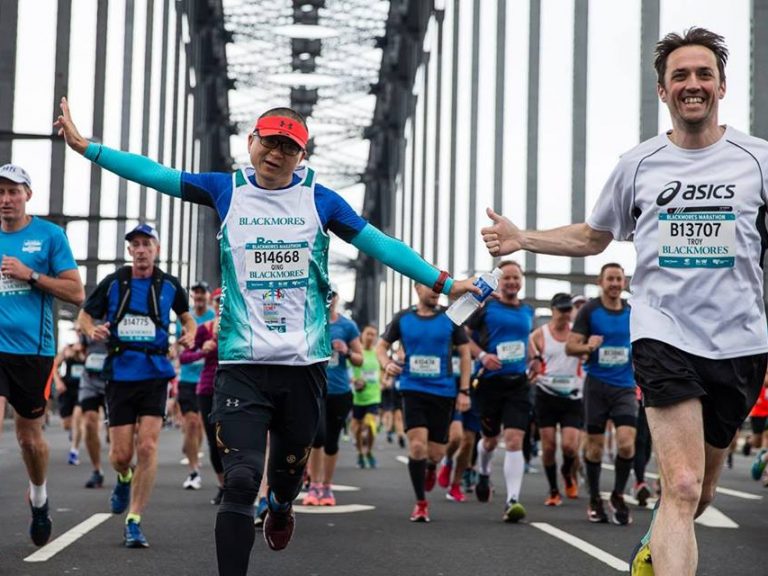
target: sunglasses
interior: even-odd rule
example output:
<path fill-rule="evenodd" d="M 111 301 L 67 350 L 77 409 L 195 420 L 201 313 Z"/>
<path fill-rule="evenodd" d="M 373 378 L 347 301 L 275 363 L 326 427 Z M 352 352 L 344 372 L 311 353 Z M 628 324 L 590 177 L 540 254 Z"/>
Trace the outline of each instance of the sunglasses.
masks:
<path fill-rule="evenodd" d="M 295 156 L 304 150 L 297 143 L 292 140 L 282 137 L 272 135 L 261 137 L 257 131 L 252 134 L 259 138 L 261 145 L 270 150 L 279 148 L 286 156 Z"/>

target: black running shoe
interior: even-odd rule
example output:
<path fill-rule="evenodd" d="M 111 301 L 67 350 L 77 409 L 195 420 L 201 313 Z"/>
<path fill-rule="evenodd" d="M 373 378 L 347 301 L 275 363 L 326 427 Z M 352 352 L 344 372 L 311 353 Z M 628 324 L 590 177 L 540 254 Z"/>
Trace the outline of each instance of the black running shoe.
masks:
<path fill-rule="evenodd" d="M 293 507 L 291 506 L 285 511 L 276 511 L 269 509 L 263 524 L 263 530 L 264 538 L 270 549 L 277 551 L 284 549 L 291 541 L 295 526 L 295 517 Z"/>
<path fill-rule="evenodd" d="M 41 507 L 35 507 L 30 503 L 32 518 L 30 526 L 30 536 L 33 542 L 37 546 L 44 546 L 50 538 L 52 530 L 52 521 L 49 515 L 48 499 Z"/>
<path fill-rule="evenodd" d="M 96 488 L 102 488 L 104 480 L 104 475 L 100 472 L 98 470 L 94 470 L 90 478 L 85 484 L 85 488 L 93 489 Z"/>
<path fill-rule="evenodd" d="M 491 488 L 490 479 L 489 475 L 479 474 L 477 483 L 475 487 L 475 493 L 479 502 L 487 502 L 490 500 L 491 492 Z"/>
<path fill-rule="evenodd" d="M 604 510 L 603 505 L 602 499 L 598 498 L 594 498 L 596 499 L 591 499 L 588 508 L 588 518 L 590 522 L 595 523 L 607 523 L 608 519 L 607 515 Z"/>
<path fill-rule="evenodd" d="M 648 485 L 644 482 L 640 482 L 635 485 L 635 497 L 637 500 L 640 507 L 644 508 L 647 506 L 648 500 L 651 496 L 651 491 Z"/>
<path fill-rule="evenodd" d="M 629 509 L 624 500 L 623 495 L 616 492 L 612 492 L 609 503 L 612 516 L 611 520 L 614 524 L 621 525 L 626 525 L 632 523 L 632 518 Z"/>

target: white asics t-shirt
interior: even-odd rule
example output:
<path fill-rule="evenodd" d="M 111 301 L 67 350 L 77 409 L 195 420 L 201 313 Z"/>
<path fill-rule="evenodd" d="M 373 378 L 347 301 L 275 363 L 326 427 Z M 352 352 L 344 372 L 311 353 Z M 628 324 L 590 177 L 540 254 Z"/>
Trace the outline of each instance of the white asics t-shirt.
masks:
<path fill-rule="evenodd" d="M 695 355 L 713 359 L 723 359 L 768 352 L 768 333 L 763 296 L 763 257 L 768 244 L 766 228 L 766 177 L 768 173 L 768 142 L 727 127 L 721 140 L 708 147 L 694 150 L 677 147 L 665 133 L 642 143 L 622 156 L 606 184 L 587 223 L 592 229 L 611 232 L 615 240 L 633 239 L 637 255 L 636 271 L 632 279 L 631 337 L 633 341 L 644 338 L 656 339 Z"/>

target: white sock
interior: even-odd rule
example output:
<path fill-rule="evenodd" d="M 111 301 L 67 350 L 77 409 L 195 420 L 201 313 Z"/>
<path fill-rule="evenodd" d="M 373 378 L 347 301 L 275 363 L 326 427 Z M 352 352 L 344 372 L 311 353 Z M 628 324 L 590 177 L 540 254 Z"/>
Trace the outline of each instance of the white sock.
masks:
<path fill-rule="evenodd" d="M 47 499 L 47 484 L 45 480 L 41 486 L 36 486 L 30 481 L 29 485 L 30 493 L 30 501 L 32 506 L 36 508 L 42 507 L 46 503 Z"/>
<path fill-rule="evenodd" d="M 518 501 L 524 474 L 524 469 L 525 463 L 522 450 L 517 451 L 506 451 L 504 461 L 504 473 L 507 490 L 507 501 L 513 500 Z"/>
<path fill-rule="evenodd" d="M 478 442 L 477 451 L 478 449 L 478 455 L 479 473 L 485 475 L 491 475 L 491 463 L 495 450 L 486 451 L 484 444 L 484 440 L 481 438 Z"/>

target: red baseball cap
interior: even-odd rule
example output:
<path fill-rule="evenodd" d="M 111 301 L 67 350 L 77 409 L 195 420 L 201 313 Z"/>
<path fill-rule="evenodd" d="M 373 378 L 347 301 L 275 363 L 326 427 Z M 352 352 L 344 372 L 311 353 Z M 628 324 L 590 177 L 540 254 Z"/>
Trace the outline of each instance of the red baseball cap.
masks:
<path fill-rule="evenodd" d="M 287 137 L 297 143 L 302 149 L 306 149 L 306 147 L 309 137 L 308 131 L 301 122 L 295 119 L 283 116 L 267 116 L 259 119 L 254 128 L 260 136 L 270 136 L 275 135 Z"/>

